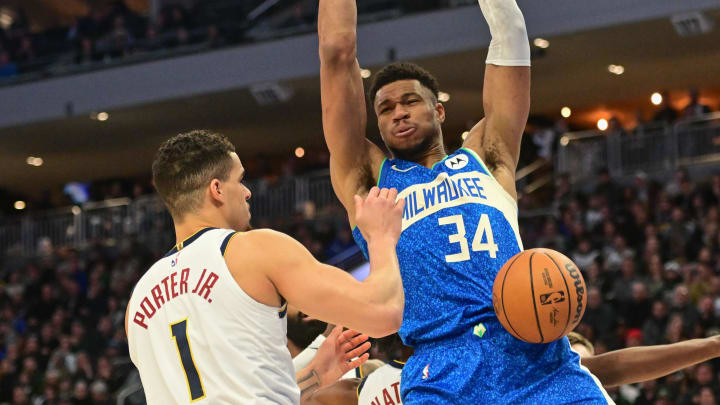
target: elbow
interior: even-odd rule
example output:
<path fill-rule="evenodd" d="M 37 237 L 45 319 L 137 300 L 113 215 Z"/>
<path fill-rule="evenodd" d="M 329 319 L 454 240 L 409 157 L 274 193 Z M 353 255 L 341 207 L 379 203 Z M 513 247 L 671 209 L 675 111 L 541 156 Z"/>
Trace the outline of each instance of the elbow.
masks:
<path fill-rule="evenodd" d="M 378 318 L 374 324 L 373 330 L 367 335 L 373 338 L 381 338 L 397 332 L 401 328 L 403 317 L 403 311 L 401 307 L 397 306 L 392 306 L 377 312 L 382 314 L 382 317 Z"/>
<path fill-rule="evenodd" d="M 353 32 L 345 32 L 343 33 L 335 33 L 332 35 L 320 35 L 319 42 L 319 48 L 320 58 L 323 63 L 340 64 L 349 64 L 355 62 L 357 50 L 356 34 Z"/>

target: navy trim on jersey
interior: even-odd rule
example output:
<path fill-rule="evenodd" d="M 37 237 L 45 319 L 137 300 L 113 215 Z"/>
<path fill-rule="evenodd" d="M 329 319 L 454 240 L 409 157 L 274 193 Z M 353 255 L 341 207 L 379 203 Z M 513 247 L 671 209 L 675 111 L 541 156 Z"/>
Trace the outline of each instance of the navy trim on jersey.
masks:
<path fill-rule="evenodd" d="M 285 297 L 280 296 L 281 300 L 281 303 L 279 311 L 279 318 L 283 319 L 282 318 L 287 314 L 287 301 L 283 298 Z"/>
<path fill-rule="evenodd" d="M 221 253 L 223 257 L 225 256 L 228 245 L 230 241 L 238 232 L 234 232 L 229 234 L 224 238 L 224 239 L 221 245 L 220 250 Z"/>
<path fill-rule="evenodd" d="M 366 378 L 363 378 L 358 386 L 357 391 L 356 390 L 358 399 L 359 398 L 361 390 L 362 390 L 366 382 L 368 377 L 364 377 Z"/>
<path fill-rule="evenodd" d="M 405 364 L 404 362 L 401 362 L 397 360 L 393 360 L 388 363 L 391 367 L 393 367 L 397 369 L 403 369 L 403 368 Z"/>
<path fill-rule="evenodd" d="M 178 251 L 183 249 L 196 240 L 203 234 L 208 231 L 213 230 L 218 228 L 211 227 L 207 227 L 209 228 L 204 228 L 198 231 L 194 234 L 184 240 L 173 247 L 170 251 L 166 253 L 164 257 L 167 257 L 178 252 Z"/>

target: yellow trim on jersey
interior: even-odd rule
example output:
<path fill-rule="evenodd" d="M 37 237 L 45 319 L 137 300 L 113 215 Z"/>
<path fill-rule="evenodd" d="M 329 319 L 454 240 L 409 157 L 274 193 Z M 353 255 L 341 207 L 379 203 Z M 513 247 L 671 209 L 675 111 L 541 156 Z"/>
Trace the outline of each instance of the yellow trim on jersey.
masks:
<path fill-rule="evenodd" d="M 184 247 L 184 243 L 195 236 L 196 235 L 200 232 L 208 228 L 202 228 L 180 242 L 175 245 L 174 247 L 179 251 Z"/>
<path fill-rule="evenodd" d="M 358 400 L 359 400 L 360 389 L 361 383 L 358 383 L 357 387 L 356 388 L 356 392 Z"/>
<path fill-rule="evenodd" d="M 288 303 L 285 299 L 285 302 L 278 310 L 279 313 L 285 311 L 287 308 Z"/>
<path fill-rule="evenodd" d="M 230 243 L 235 236 L 241 232 L 234 232 L 230 237 L 227 242 L 227 245 L 225 246 L 225 250 L 223 253 L 223 258 L 224 258 L 228 250 Z"/>
<path fill-rule="evenodd" d="M 182 358 L 176 338 L 173 334 L 172 329 L 173 326 L 183 322 L 187 322 L 185 330 L 188 347 L 190 354 L 191 360 L 197 372 L 203 394 L 204 395 L 194 400 L 192 398 L 192 394 L 189 383 L 189 378 L 186 371 L 184 366 L 182 366 L 183 373 L 185 373 L 188 392 L 191 403 L 196 402 L 205 398 L 206 398 L 206 394 L 202 380 L 201 374 L 198 369 L 192 353 L 191 343 L 189 337 L 189 321 L 187 317 L 186 318 L 177 322 L 170 324 L 171 336 L 175 342 L 175 346 L 178 354 L 181 365 L 182 365 Z"/>

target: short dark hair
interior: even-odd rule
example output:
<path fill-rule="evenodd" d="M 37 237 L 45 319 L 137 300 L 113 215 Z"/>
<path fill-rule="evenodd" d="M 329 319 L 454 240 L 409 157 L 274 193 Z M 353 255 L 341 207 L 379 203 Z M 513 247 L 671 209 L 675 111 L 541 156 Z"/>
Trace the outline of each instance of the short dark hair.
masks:
<path fill-rule="evenodd" d="M 213 179 L 227 180 L 233 165 L 230 153 L 235 152 L 235 147 L 225 136 L 205 130 L 195 130 L 190 132 L 177 135 L 164 142 L 159 149 L 152 165 L 153 183 L 159 194 L 165 203 L 173 218 L 180 219 L 186 214 L 198 208 L 202 204 L 203 190 Z"/>
<path fill-rule="evenodd" d="M 395 62 L 384 67 L 374 76 L 368 93 L 371 106 L 374 106 L 377 92 L 386 85 L 401 80 L 417 80 L 425 87 L 430 90 L 436 101 L 439 93 L 439 84 L 436 78 L 431 74 L 420 66 L 413 63 L 405 62 Z"/>
<path fill-rule="evenodd" d="M 595 349 L 593 344 L 586 338 L 582 335 L 576 332 L 570 332 L 567 336 L 571 347 L 576 344 L 579 344 L 585 347 L 591 354 L 595 354 Z"/>

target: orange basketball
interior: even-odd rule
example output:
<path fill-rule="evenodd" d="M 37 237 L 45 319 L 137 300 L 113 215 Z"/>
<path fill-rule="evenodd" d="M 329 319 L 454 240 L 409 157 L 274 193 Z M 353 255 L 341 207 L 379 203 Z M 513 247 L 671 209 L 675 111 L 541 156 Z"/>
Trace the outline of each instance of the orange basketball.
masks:
<path fill-rule="evenodd" d="M 578 267 L 569 258 L 554 250 L 540 248 L 523 251 L 509 259 L 500 270 L 495 279 L 493 289 L 493 304 L 497 317 L 506 330 L 518 339 L 531 343 L 548 343 L 561 338 L 574 329 L 580 321 L 585 310 L 587 298 L 585 282 Z"/>

